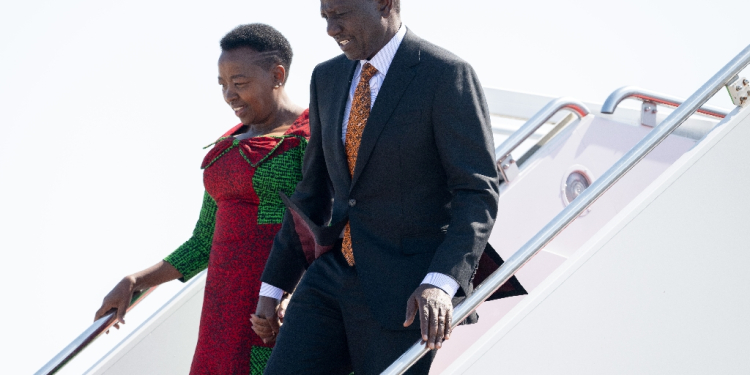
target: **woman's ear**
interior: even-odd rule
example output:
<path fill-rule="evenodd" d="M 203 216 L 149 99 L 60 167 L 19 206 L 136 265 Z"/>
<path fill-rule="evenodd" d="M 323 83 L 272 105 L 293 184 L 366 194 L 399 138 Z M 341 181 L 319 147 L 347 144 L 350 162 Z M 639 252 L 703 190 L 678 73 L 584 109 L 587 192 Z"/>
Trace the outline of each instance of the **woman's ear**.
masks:
<path fill-rule="evenodd" d="M 274 79 L 275 84 L 274 82 L 275 87 L 280 87 L 284 85 L 287 77 L 286 76 L 286 69 L 281 65 L 276 65 L 272 68 L 272 72 Z"/>

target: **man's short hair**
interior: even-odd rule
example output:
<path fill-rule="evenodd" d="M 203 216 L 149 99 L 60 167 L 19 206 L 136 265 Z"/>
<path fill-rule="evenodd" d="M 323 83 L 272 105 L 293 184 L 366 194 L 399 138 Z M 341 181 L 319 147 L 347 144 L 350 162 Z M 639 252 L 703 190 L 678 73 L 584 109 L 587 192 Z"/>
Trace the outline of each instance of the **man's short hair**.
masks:
<path fill-rule="evenodd" d="M 260 23 L 252 23 L 238 26 L 224 36 L 219 43 L 223 51 L 229 51 L 243 47 L 248 47 L 257 52 L 267 55 L 267 59 L 263 59 L 258 63 L 261 67 L 269 69 L 273 66 L 278 65 L 282 65 L 285 69 L 288 77 L 293 55 L 291 46 L 287 39 L 276 29 L 268 25 Z"/>

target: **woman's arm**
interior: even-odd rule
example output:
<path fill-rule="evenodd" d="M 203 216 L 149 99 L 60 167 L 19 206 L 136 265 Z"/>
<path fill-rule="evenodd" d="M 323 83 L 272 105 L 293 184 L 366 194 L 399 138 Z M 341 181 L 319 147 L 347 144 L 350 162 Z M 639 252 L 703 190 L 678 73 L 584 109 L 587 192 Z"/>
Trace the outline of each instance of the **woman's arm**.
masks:
<path fill-rule="evenodd" d="M 205 191 L 199 219 L 195 227 L 191 238 L 164 259 L 182 274 L 180 281 L 185 282 L 207 268 L 215 227 L 215 217 L 217 209 L 217 205 L 213 198 Z"/>
<path fill-rule="evenodd" d="M 153 266 L 139 272 L 124 277 L 105 297 L 100 308 L 95 315 L 95 321 L 106 315 L 111 309 L 117 309 L 117 322 L 114 327 L 119 329 L 119 323 L 125 323 L 124 316 L 129 306 L 134 293 L 184 276 L 177 269 L 167 262 L 163 260 Z"/>

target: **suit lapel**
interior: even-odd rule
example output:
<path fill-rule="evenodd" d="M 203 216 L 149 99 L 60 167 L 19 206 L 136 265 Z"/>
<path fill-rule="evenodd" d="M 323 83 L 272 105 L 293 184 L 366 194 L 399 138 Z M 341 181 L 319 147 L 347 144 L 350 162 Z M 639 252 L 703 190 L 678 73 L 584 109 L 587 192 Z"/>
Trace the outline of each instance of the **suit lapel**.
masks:
<path fill-rule="evenodd" d="M 416 74 L 413 67 L 419 63 L 419 40 L 408 30 L 398 49 L 390 66 L 369 117 L 363 133 L 352 180 L 351 187 L 355 185 L 371 154 L 383 129 L 387 123 L 405 91 Z"/>

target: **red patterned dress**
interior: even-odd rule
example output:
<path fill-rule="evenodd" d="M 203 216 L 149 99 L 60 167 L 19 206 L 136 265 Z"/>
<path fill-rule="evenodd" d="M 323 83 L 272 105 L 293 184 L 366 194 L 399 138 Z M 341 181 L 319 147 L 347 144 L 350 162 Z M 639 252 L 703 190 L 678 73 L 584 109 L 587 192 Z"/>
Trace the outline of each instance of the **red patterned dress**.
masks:
<path fill-rule="evenodd" d="M 308 111 L 305 111 L 281 137 L 267 136 L 237 140 L 233 135 L 242 132 L 242 124 L 235 127 L 218 140 L 203 161 L 205 194 L 200 217 L 191 238 L 165 259 L 184 275 L 182 281 L 186 281 L 208 267 L 198 341 L 191 368 L 190 375 L 209 375 L 262 374 L 271 350 L 251 329 L 250 317 L 257 305 L 261 276 L 275 236 L 280 228 L 285 208 L 279 195 L 280 190 L 290 196 L 302 176 L 302 159 L 309 136 Z"/>

